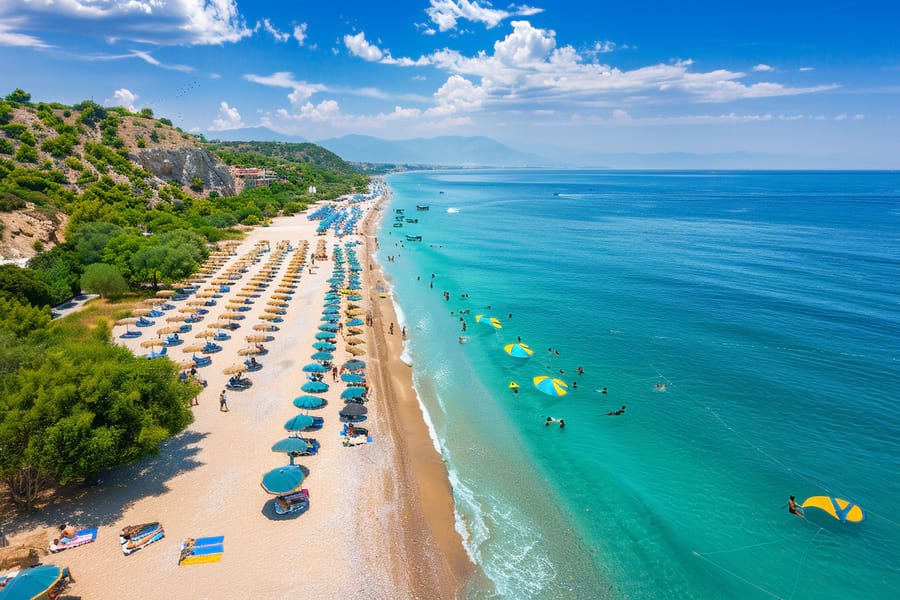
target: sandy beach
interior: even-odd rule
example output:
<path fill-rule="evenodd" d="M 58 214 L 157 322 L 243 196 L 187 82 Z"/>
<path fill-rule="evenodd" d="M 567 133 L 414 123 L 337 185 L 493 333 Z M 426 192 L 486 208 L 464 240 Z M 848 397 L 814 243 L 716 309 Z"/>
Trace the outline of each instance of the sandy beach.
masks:
<path fill-rule="evenodd" d="M 305 268 L 274 339 L 265 345 L 269 352 L 258 358 L 263 370 L 248 374 L 254 384 L 248 391 L 227 393 L 229 412 L 221 412 L 217 401 L 228 377 L 222 370 L 243 360 L 239 353 L 303 239 L 309 242 L 311 256 L 319 239 L 305 214 L 276 219 L 271 226 L 250 231 L 224 269 L 265 239 L 272 245 L 289 241 L 295 248 L 277 268 L 272 285 L 264 291 L 221 352 L 212 355 L 213 364 L 198 371 L 209 383 L 194 406 L 195 422 L 161 448 L 161 455 L 103 474 L 101 484 L 55 501 L 35 514 L 3 520 L 11 544 L 43 530 L 50 541 L 58 524 L 67 520 L 79 528 L 99 527 L 97 542 L 43 558 L 45 563 L 69 566 L 77 581 L 68 590 L 69 598 L 288 598 L 300 594 L 321 598 L 453 598 L 459 596 L 473 568 L 454 529 L 453 499 L 443 459 L 433 447 L 413 388 L 410 368 L 401 361 L 402 340 L 398 329 L 393 335 L 387 333 L 391 322 L 396 322 L 390 297 L 378 297 L 377 284 L 384 279 L 371 256 L 379 212 L 376 207 L 364 219 L 366 236 L 351 236 L 364 243 L 357 248 L 363 266 L 364 299 L 360 303 L 375 319 L 363 338 L 371 388 L 367 426 L 373 442 L 355 447 L 342 447 L 338 411 L 344 404 L 339 396 L 345 385 L 324 379 L 332 387 L 324 395 L 326 407 L 308 413 L 325 419 L 323 428 L 302 435 L 316 438 L 321 444 L 319 454 L 295 461 L 309 470 L 303 485 L 311 494 L 307 513 L 276 516 L 271 496 L 259 486 L 263 473 L 288 462 L 285 455 L 271 452 L 271 445 L 287 435 L 282 424 L 300 411 L 291 404 L 305 380 L 301 367 L 308 363 L 333 262 L 330 259 L 333 235 L 325 236 L 329 259 Z M 177 566 L 181 542 L 187 537 L 224 536 L 224 554 L 220 563 Z M 118 538 L 122 526 L 160 520 L 166 531 L 166 538 L 129 556 L 123 556 Z M 188 345 L 226 310 L 225 301 L 265 265 L 271 254 L 264 254 L 184 338 Z M 123 327 L 114 328 L 118 343 L 127 343 L 138 355 L 149 352 L 139 342 L 156 337 L 156 329 L 166 325 L 164 317 L 135 340 L 119 340 Z M 338 335 L 335 365 L 350 359 Z M 190 353 L 170 348 L 170 356 L 175 361 L 190 359 Z"/>

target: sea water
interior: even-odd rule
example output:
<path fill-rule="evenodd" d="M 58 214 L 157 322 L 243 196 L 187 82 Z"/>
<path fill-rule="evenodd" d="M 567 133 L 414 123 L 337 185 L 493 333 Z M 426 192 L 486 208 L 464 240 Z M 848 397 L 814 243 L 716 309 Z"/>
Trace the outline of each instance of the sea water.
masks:
<path fill-rule="evenodd" d="M 460 533 L 477 570 L 466 592 L 469 598 L 889 598 L 900 588 L 900 288 L 900 176 L 896 173 L 513 171 L 458 171 L 405 173 L 388 177 L 394 199 L 384 207 L 378 254 L 407 330 L 406 355 L 412 364 L 416 388 L 450 472 Z M 869 513 L 862 524 L 843 524 L 812 508 L 803 520 L 785 510 L 791 493 L 801 500 L 813 495 L 835 495 L 857 503 Z M 568 382 L 568 394 L 554 398 L 536 389 L 531 380 L 543 374 Z M 535 351 L 529 359 L 511 358 L 503 347 L 520 339 Z M 477 314 L 498 319 L 503 329 L 476 320 Z M 623 416 L 606 415 L 626 404 Z"/>

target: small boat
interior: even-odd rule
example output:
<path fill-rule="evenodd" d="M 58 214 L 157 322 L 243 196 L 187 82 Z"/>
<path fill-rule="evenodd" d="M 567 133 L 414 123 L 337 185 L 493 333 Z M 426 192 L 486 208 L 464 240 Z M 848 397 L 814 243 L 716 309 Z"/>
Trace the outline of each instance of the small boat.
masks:
<path fill-rule="evenodd" d="M 153 543 L 163 538 L 165 534 L 163 527 L 159 522 L 152 522 L 123 528 L 120 534 L 120 543 L 124 554 L 128 555 Z"/>
<path fill-rule="evenodd" d="M 419 211 L 426 211 L 430 210 L 430 206 L 428 205 L 416 205 L 416 209 Z"/>
<path fill-rule="evenodd" d="M 395 217 L 395 221 L 397 221 L 401 222 L 404 220 L 404 216 L 402 215 L 400 215 Z"/>
<path fill-rule="evenodd" d="M 407 218 L 406 221 L 406 223 L 418 223 L 418 219 L 411 219 Z"/>
<path fill-rule="evenodd" d="M 395 222 L 393 225 L 393 227 L 397 228 L 401 228 L 403 227 L 403 223 L 399 222 Z"/>
<path fill-rule="evenodd" d="M 422 240 L 422 236 L 420 235 L 406 235 L 406 241 L 413 242 L 421 242 Z"/>
<path fill-rule="evenodd" d="M 309 493 L 307 489 L 302 489 L 300 491 L 285 495 L 275 497 L 275 513 L 281 515 L 297 512 L 305 512 L 309 507 Z"/>
<path fill-rule="evenodd" d="M 404 213 L 405 211 L 405 209 L 399 208 L 397 209 L 395 209 L 395 213 L 400 214 Z"/>

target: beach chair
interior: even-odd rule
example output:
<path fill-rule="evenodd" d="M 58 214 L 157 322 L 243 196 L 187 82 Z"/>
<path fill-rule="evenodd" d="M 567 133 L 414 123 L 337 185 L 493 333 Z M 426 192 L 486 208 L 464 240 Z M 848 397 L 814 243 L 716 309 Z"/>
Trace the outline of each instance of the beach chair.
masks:
<path fill-rule="evenodd" d="M 124 555 L 129 555 L 165 537 L 165 530 L 159 522 L 153 522 L 140 525 L 124 527 L 120 535 L 120 543 Z"/>
<path fill-rule="evenodd" d="M 142 333 L 143 332 L 138 331 L 130 330 L 120 335 L 120 338 L 125 339 L 131 339 L 139 337 L 141 337 Z"/>
<path fill-rule="evenodd" d="M 196 355 L 192 355 L 192 359 L 197 367 L 203 367 L 211 365 L 212 361 L 211 357 L 207 356 L 197 357 Z"/>
<path fill-rule="evenodd" d="M 181 566 L 217 562 L 221 560 L 224 549 L 224 536 L 213 536 L 215 537 L 195 538 L 187 538 L 182 543 L 178 564 Z"/>
<path fill-rule="evenodd" d="M 49 547 L 50 552 L 55 553 L 64 550 L 81 546 L 95 541 L 97 536 L 98 528 L 91 528 L 78 531 L 73 538 L 59 538 L 51 541 Z"/>
<path fill-rule="evenodd" d="M 281 515 L 298 512 L 305 512 L 309 507 L 309 493 L 307 489 L 303 489 L 299 491 L 291 494 L 275 497 L 275 513 Z"/>

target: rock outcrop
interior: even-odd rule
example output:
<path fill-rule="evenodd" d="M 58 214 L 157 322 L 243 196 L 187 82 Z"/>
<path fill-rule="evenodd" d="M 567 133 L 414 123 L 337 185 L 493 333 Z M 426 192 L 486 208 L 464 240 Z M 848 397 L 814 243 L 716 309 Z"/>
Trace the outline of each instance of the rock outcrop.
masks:
<path fill-rule="evenodd" d="M 164 180 L 177 182 L 188 187 L 196 176 L 202 181 L 204 190 L 213 190 L 224 196 L 231 196 L 235 194 L 235 182 L 228 168 L 207 150 L 199 148 L 185 147 L 174 149 L 144 149 L 128 154 L 131 160 L 147 171 Z"/>

